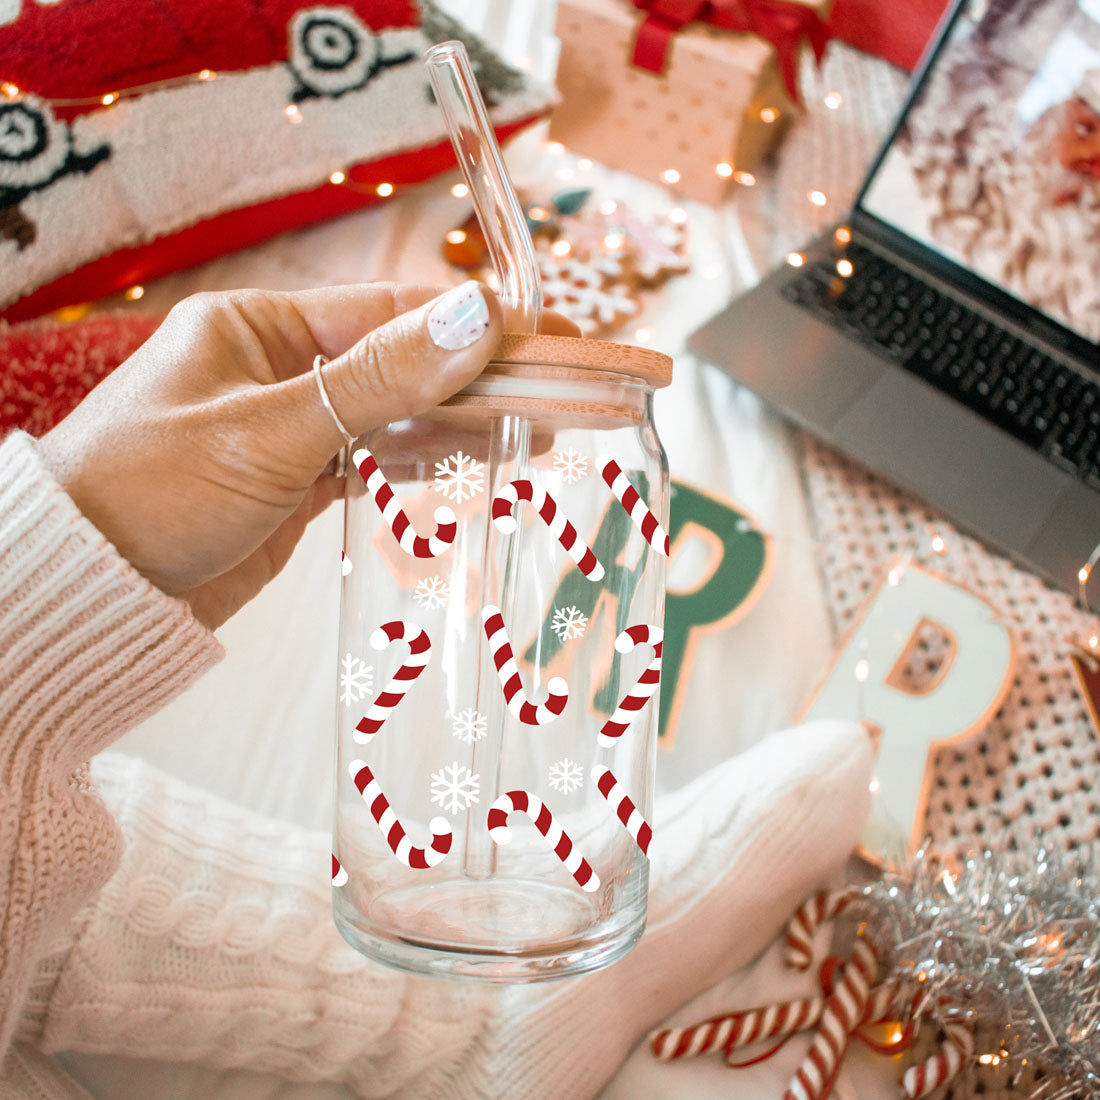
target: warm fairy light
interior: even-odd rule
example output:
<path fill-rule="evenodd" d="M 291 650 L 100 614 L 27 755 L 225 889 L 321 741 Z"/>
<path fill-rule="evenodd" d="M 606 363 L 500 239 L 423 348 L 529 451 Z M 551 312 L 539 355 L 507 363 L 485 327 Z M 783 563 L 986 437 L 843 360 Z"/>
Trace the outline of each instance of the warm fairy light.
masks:
<path fill-rule="evenodd" d="M 651 330 L 647 328 L 643 327 L 636 330 L 635 335 L 636 343 L 645 344 L 649 342 L 652 336 Z"/>
<path fill-rule="evenodd" d="M 872 778 L 869 784 L 869 791 L 872 793 L 877 793 L 881 787 L 877 778 Z"/>
<path fill-rule="evenodd" d="M 1100 645 L 1100 636 L 1094 634 L 1089 637 L 1088 644 L 1090 649 L 1096 650 Z"/>
<path fill-rule="evenodd" d="M 603 246 L 607 249 L 613 251 L 622 247 L 623 243 L 623 238 L 621 234 L 615 233 L 609 233 L 603 237 Z"/>
<path fill-rule="evenodd" d="M 855 677 L 858 682 L 862 683 L 866 682 L 869 676 L 870 666 L 867 658 L 860 658 L 855 667 Z"/>
<path fill-rule="evenodd" d="M 546 209 L 537 205 L 528 208 L 527 213 L 530 218 L 535 221 L 542 222 L 548 221 L 550 216 Z"/>
<path fill-rule="evenodd" d="M 765 123 L 770 124 L 776 121 L 779 116 L 779 112 L 776 108 L 768 106 L 760 110 L 760 119 Z"/>
<path fill-rule="evenodd" d="M 16 84 L 5 81 L 0 83 L 0 91 L 5 97 L 14 98 L 21 94 L 20 89 Z"/>
<path fill-rule="evenodd" d="M 688 218 L 687 212 L 683 208 L 675 207 L 668 211 L 667 217 L 669 222 L 674 225 L 679 226 L 683 225 L 687 222 Z"/>
<path fill-rule="evenodd" d="M 917 973 L 916 978 L 919 983 L 923 983 L 927 981 L 929 977 L 928 971 L 922 969 Z"/>
<path fill-rule="evenodd" d="M 582 158 L 577 161 L 577 168 L 582 171 L 588 171 L 592 169 L 593 163 L 589 158 Z"/>
<path fill-rule="evenodd" d="M 111 105 L 119 98 L 119 94 L 114 92 L 105 94 L 101 98 L 102 105 L 107 106 Z"/>
<path fill-rule="evenodd" d="M 125 299 L 133 301 L 142 298 L 145 292 L 144 287 L 139 283 L 128 288 L 125 292 Z"/>
<path fill-rule="evenodd" d="M 284 112 L 289 121 L 296 124 L 302 122 L 302 116 L 297 104 L 288 104 Z"/>
<path fill-rule="evenodd" d="M 803 254 L 796 251 L 792 251 L 787 254 L 786 261 L 791 267 L 801 267 L 805 262 L 805 258 Z"/>
<path fill-rule="evenodd" d="M 904 1033 L 901 1027 L 895 1025 L 888 1035 L 888 1043 L 892 1044 L 896 1044 L 900 1043 L 903 1037 Z"/>
<path fill-rule="evenodd" d="M 754 186 L 756 181 L 754 174 L 744 171 L 736 171 L 733 178 L 740 184 L 744 186 Z"/>
<path fill-rule="evenodd" d="M 331 183 L 335 185 L 339 185 L 345 183 L 346 176 L 344 172 L 338 170 L 333 172 L 332 172 L 329 178 Z"/>
<path fill-rule="evenodd" d="M 674 169 L 667 169 L 662 172 L 662 179 L 669 184 L 674 184 L 680 181 L 680 173 Z"/>
<path fill-rule="evenodd" d="M 467 238 L 467 233 L 461 229 L 455 229 L 445 233 L 445 240 L 449 243 L 457 245 L 463 243 Z"/>
<path fill-rule="evenodd" d="M 564 257 L 569 255 L 571 251 L 571 245 L 569 241 L 562 239 L 558 239 L 551 246 L 551 253 L 555 256 L 559 257 Z"/>
<path fill-rule="evenodd" d="M 716 261 L 704 266 L 700 273 L 704 279 L 714 279 L 720 277 L 723 273 L 723 265 Z"/>
<path fill-rule="evenodd" d="M 734 173 L 734 168 L 729 162 L 720 162 L 715 167 L 715 171 L 717 175 L 723 178 L 730 178 Z"/>
<path fill-rule="evenodd" d="M 377 185 L 376 192 L 380 197 L 387 197 L 393 194 L 394 190 L 393 184 L 388 182 L 384 182 Z"/>
<path fill-rule="evenodd" d="M 455 183 L 450 190 L 452 195 L 457 198 L 461 198 L 466 197 L 469 193 L 469 187 L 464 183 Z"/>
<path fill-rule="evenodd" d="M 979 1063 L 986 1065 L 998 1065 L 1001 1060 L 999 1055 L 987 1053 L 979 1056 L 978 1059 Z"/>
<path fill-rule="evenodd" d="M 555 178 L 562 181 L 568 181 L 573 179 L 575 172 L 573 168 L 566 165 L 562 165 L 554 173 Z"/>
<path fill-rule="evenodd" d="M 615 200 L 607 199 L 601 202 L 598 208 L 600 213 L 606 216 L 613 214 L 617 209 L 618 204 Z"/>
<path fill-rule="evenodd" d="M 834 91 L 830 91 L 824 98 L 824 102 L 827 108 L 835 110 L 839 108 L 843 102 L 843 97 L 840 92 Z"/>
<path fill-rule="evenodd" d="M 484 277 L 487 286 L 494 291 L 499 291 L 500 287 L 500 281 L 495 271 L 488 271 Z"/>
<path fill-rule="evenodd" d="M 213 70 L 207 69 L 202 69 L 197 75 L 197 79 L 201 81 L 207 81 L 215 79 L 216 74 Z"/>
<path fill-rule="evenodd" d="M 895 587 L 900 583 L 901 575 L 901 570 L 895 566 L 888 573 L 887 581 L 890 586 Z"/>
<path fill-rule="evenodd" d="M 820 207 L 824 206 L 827 202 L 827 198 L 825 194 L 819 190 L 810 190 L 808 194 L 809 201 L 813 204 Z"/>
<path fill-rule="evenodd" d="M 854 268 L 852 262 L 846 258 L 840 258 L 836 264 L 836 269 L 839 274 L 846 278 L 852 275 Z"/>
<path fill-rule="evenodd" d="M 1078 580 L 1081 585 L 1083 585 L 1087 583 L 1089 579 L 1091 570 L 1089 565 L 1085 565 L 1078 571 Z"/>
<path fill-rule="evenodd" d="M 946 543 L 942 536 L 935 534 L 931 540 L 931 548 L 934 553 L 943 555 L 946 551 Z"/>
<path fill-rule="evenodd" d="M 70 323 L 81 319 L 87 315 L 91 309 L 91 303 L 85 302 L 59 308 L 53 312 L 53 316 L 58 320 L 64 323 Z"/>
<path fill-rule="evenodd" d="M 834 237 L 837 243 L 846 244 L 851 241 L 851 230 L 846 226 L 839 226 L 834 233 Z"/>
<path fill-rule="evenodd" d="M 546 146 L 547 152 L 552 155 L 557 156 L 564 154 L 565 149 L 564 145 L 557 141 L 549 141 Z"/>

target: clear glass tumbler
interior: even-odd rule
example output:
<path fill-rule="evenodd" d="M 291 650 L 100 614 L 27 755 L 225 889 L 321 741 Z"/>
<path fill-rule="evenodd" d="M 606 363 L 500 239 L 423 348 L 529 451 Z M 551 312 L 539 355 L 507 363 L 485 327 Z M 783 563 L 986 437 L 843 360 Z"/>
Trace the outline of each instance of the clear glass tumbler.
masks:
<path fill-rule="evenodd" d="M 593 970 L 624 955 L 645 929 L 650 814 L 654 781 L 669 498 L 668 468 L 652 419 L 653 391 L 671 380 L 671 360 L 651 350 L 587 339 L 508 335 L 483 375 L 442 407 L 367 435 L 353 446 L 347 481 L 334 829 L 334 905 L 337 927 L 358 951 L 405 970 L 505 981 L 538 980 Z"/>

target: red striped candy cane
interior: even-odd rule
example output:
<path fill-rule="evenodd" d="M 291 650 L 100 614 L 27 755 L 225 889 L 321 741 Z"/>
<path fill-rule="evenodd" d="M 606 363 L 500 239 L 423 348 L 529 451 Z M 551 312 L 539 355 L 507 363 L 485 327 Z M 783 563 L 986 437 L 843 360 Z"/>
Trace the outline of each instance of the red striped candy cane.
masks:
<path fill-rule="evenodd" d="M 824 1100 L 830 1093 L 852 1033 L 863 1019 L 876 969 L 874 950 L 865 940 L 858 940 L 851 956 L 842 967 L 837 985 L 826 1001 L 819 1026 L 805 1059 L 786 1089 L 783 1100 Z"/>
<path fill-rule="evenodd" d="M 651 828 L 611 771 L 603 766 L 597 765 L 592 767 L 590 774 L 600 793 L 610 805 L 618 818 L 635 841 L 643 854 L 647 855 L 652 836 Z"/>
<path fill-rule="evenodd" d="M 597 737 L 598 743 L 604 747 L 612 747 L 631 724 L 658 688 L 660 680 L 663 644 L 663 629 L 652 624 L 641 624 L 626 628 L 616 638 L 615 647 L 618 652 L 625 654 L 631 652 L 637 645 L 646 644 L 652 646 L 654 656 L 633 686 L 623 698 L 612 716 L 604 723 Z"/>
<path fill-rule="evenodd" d="M 435 534 L 427 538 L 417 535 L 391 487 L 369 450 L 362 448 L 354 452 L 352 458 L 384 520 L 405 552 L 417 558 L 434 558 L 448 549 L 456 538 L 457 524 L 454 512 L 448 506 L 439 506 L 434 513 L 436 528 Z"/>
<path fill-rule="evenodd" d="M 902 1089 L 907 1100 L 918 1100 L 947 1083 L 957 1075 L 972 1055 L 974 1046 L 974 1035 L 969 1025 L 960 1021 L 946 1021 L 944 1027 L 947 1038 L 940 1051 L 928 1059 L 923 1064 L 911 1067 L 903 1074 Z"/>
<path fill-rule="evenodd" d="M 333 887 L 342 887 L 348 880 L 348 876 L 347 872 L 342 866 L 333 852 L 332 857 L 332 883 Z"/>
<path fill-rule="evenodd" d="M 600 456 L 597 460 L 597 466 L 603 479 L 629 516 L 631 520 L 654 550 L 667 558 L 669 555 L 669 537 L 637 491 L 632 485 L 617 462 L 608 456 Z"/>
<path fill-rule="evenodd" d="M 353 562 L 344 551 L 341 551 L 341 570 L 342 576 L 346 577 L 353 570 Z"/>
<path fill-rule="evenodd" d="M 368 765 L 361 760 L 354 760 L 349 765 L 350 774 L 393 853 L 400 862 L 412 869 L 426 869 L 440 864 L 450 851 L 453 837 L 450 823 L 441 816 L 433 817 L 429 823 L 433 841 L 427 848 L 417 847 L 412 845 Z"/>
<path fill-rule="evenodd" d="M 558 506 L 553 496 L 540 485 L 528 479 L 516 479 L 504 486 L 494 497 L 491 508 L 493 523 L 502 534 L 510 534 L 516 530 L 517 522 L 513 515 L 513 509 L 519 501 L 527 501 L 533 505 L 549 530 L 590 581 L 600 581 L 606 571 L 593 552 Z"/>
<path fill-rule="evenodd" d="M 520 812 L 526 814 L 546 839 L 566 868 L 585 892 L 594 892 L 600 887 L 600 879 L 561 827 L 547 806 L 534 794 L 525 790 L 513 790 L 502 795 L 493 803 L 488 812 L 488 827 L 490 835 L 497 844 L 508 844 L 511 840 L 511 831 L 507 825 L 507 815 L 512 812 Z"/>
<path fill-rule="evenodd" d="M 529 725 L 544 725 L 553 721 L 562 713 L 568 701 L 569 690 L 566 681 L 559 677 L 552 677 L 547 684 L 548 697 L 545 703 L 535 705 L 528 701 L 500 609 L 493 605 L 486 605 L 482 611 L 483 626 L 508 708 L 522 723 Z"/>
<path fill-rule="evenodd" d="M 406 620 L 395 620 L 384 624 L 372 633 L 370 643 L 375 650 L 382 650 L 395 641 L 406 641 L 410 647 L 410 655 L 393 676 L 353 731 L 355 742 L 366 745 L 379 730 L 427 664 L 431 655 L 431 643 L 426 631 Z"/>
<path fill-rule="evenodd" d="M 854 888 L 830 892 L 822 891 L 807 900 L 789 920 L 785 932 L 787 949 L 785 958 L 788 966 L 801 970 L 808 970 L 813 960 L 813 938 L 816 931 L 823 923 L 836 917 L 859 894 Z"/>

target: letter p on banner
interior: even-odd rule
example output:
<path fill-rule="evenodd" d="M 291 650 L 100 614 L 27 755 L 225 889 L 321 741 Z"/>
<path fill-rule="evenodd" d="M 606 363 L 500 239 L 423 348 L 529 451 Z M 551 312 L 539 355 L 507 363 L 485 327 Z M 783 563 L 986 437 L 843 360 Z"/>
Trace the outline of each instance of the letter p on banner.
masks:
<path fill-rule="evenodd" d="M 963 739 L 982 728 L 999 708 L 1011 683 L 1016 642 L 991 605 L 970 591 L 908 562 L 895 562 L 835 657 L 834 665 L 810 703 L 804 719 L 843 718 L 865 722 L 877 737 L 877 758 L 871 818 L 860 841 L 865 855 L 877 861 L 900 862 L 906 852 L 913 854 L 923 838 L 926 809 L 936 754 L 941 747 Z M 930 628 L 948 640 L 947 652 L 930 682 L 910 687 L 901 674 L 924 632 Z"/>

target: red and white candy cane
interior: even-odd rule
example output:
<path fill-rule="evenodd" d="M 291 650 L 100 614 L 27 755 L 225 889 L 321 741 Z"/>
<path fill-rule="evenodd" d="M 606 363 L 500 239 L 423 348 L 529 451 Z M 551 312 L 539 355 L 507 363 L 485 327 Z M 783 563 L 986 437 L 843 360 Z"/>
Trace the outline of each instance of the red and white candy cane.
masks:
<path fill-rule="evenodd" d="M 641 624 L 626 628 L 616 638 L 615 647 L 618 652 L 625 654 L 630 652 L 638 645 L 646 644 L 652 646 L 654 656 L 633 686 L 622 699 L 612 716 L 604 723 L 597 737 L 598 743 L 605 748 L 613 746 L 635 719 L 658 688 L 660 680 L 663 644 L 663 629 L 651 624 Z"/>
<path fill-rule="evenodd" d="M 354 760 L 348 765 L 351 776 L 396 858 L 410 869 L 424 869 L 436 866 L 443 861 L 451 849 L 453 837 L 450 823 L 441 816 L 433 817 L 429 823 L 432 834 L 431 845 L 425 848 L 412 845 L 368 765 L 361 760 Z"/>
<path fill-rule="evenodd" d="M 362 448 L 354 452 L 352 458 L 362 477 L 369 492 L 401 547 L 408 554 L 417 558 L 434 558 L 448 549 L 454 541 L 457 533 L 457 521 L 454 513 L 448 506 L 439 506 L 434 513 L 436 532 L 427 538 L 417 535 L 389 483 L 381 471 L 374 457 L 369 450 Z"/>
<path fill-rule="evenodd" d="M 817 1031 L 806 1056 L 784 1094 L 784 1100 L 824 1100 L 830 1093 L 852 1034 L 863 1019 L 877 967 L 874 950 L 866 940 L 858 940 L 851 956 L 841 968 L 837 985 L 827 999 Z"/>
<path fill-rule="evenodd" d="M 525 790 L 513 790 L 501 795 L 490 807 L 487 820 L 489 833 L 496 844 L 508 844 L 511 840 L 511 831 L 507 825 L 507 815 L 513 811 L 526 814 L 546 839 L 566 868 L 585 892 L 595 892 L 600 886 L 599 877 L 562 828 L 546 805 L 534 794 Z"/>
<path fill-rule="evenodd" d="M 603 479 L 629 516 L 631 520 L 654 550 L 665 557 L 669 557 L 669 536 L 626 476 L 617 462 L 608 456 L 600 456 L 597 460 L 597 466 Z"/>
<path fill-rule="evenodd" d="M 785 931 L 786 947 L 785 960 L 788 966 L 800 970 L 808 970 L 813 960 L 813 938 L 817 929 L 824 923 L 836 917 L 859 894 L 854 888 L 828 892 L 822 891 L 807 900 L 789 920 Z"/>
<path fill-rule="evenodd" d="M 651 828 L 619 782 L 608 768 L 600 765 L 592 766 L 590 774 L 600 793 L 609 804 L 618 818 L 635 841 L 643 854 L 647 855 L 652 836 Z"/>
<path fill-rule="evenodd" d="M 333 887 L 342 887 L 348 880 L 348 876 L 347 872 L 340 863 L 334 853 L 332 855 L 332 883 Z"/>
<path fill-rule="evenodd" d="M 393 642 L 404 641 L 411 647 L 409 656 L 389 681 L 383 691 L 377 695 L 371 707 L 352 732 L 355 742 L 365 745 L 378 732 L 395 707 L 401 702 L 408 690 L 430 660 L 431 652 L 431 642 L 425 630 L 407 620 L 394 620 L 381 626 L 372 633 L 370 643 L 375 650 L 383 650 Z"/>
<path fill-rule="evenodd" d="M 517 521 L 513 514 L 513 509 L 519 501 L 527 501 L 533 505 L 549 530 L 588 579 L 595 582 L 603 578 L 605 570 L 593 552 L 558 506 L 553 496 L 539 484 L 528 479 L 516 479 L 504 486 L 494 497 L 491 508 L 491 516 L 496 527 L 502 534 L 510 534 L 517 529 Z"/>
<path fill-rule="evenodd" d="M 541 726 L 554 721 L 563 711 L 568 701 L 569 691 L 566 681 L 559 677 L 552 677 L 547 684 L 548 697 L 545 703 L 535 704 L 528 701 L 500 609 L 493 605 L 486 605 L 482 611 L 483 626 L 508 708 L 523 724 Z"/>
<path fill-rule="evenodd" d="M 974 1046 L 974 1035 L 969 1025 L 960 1021 L 948 1021 L 943 1025 L 947 1038 L 941 1050 L 920 1065 L 911 1067 L 903 1074 L 902 1085 L 903 1094 L 908 1100 L 916 1100 L 929 1094 L 948 1082 L 956 1076 L 972 1055 Z"/>

